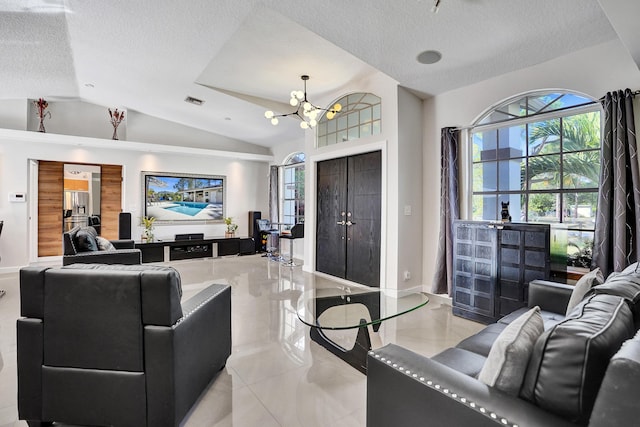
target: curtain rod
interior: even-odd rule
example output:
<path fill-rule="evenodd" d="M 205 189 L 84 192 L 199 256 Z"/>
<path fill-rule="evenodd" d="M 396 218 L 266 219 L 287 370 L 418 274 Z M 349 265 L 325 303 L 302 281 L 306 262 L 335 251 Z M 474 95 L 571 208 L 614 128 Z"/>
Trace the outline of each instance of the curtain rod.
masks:
<path fill-rule="evenodd" d="M 579 107 L 583 107 L 591 105 L 602 102 L 605 98 L 604 96 L 596 100 L 569 107 L 561 108 L 552 111 L 561 111 L 575 108 Z M 495 125 L 503 123 L 507 123 L 513 121 L 522 119 L 522 117 L 515 117 L 490 123 L 490 125 Z M 461 126 L 453 128 L 454 131 L 459 131 L 472 129 L 484 125 L 470 125 L 468 126 Z M 548 112 L 539 112 L 528 115 L 526 118 L 535 117 L 539 115 L 550 113 Z M 640 90 L 636 90 L 631 92 L 632 98 L 640 94 Z"/>

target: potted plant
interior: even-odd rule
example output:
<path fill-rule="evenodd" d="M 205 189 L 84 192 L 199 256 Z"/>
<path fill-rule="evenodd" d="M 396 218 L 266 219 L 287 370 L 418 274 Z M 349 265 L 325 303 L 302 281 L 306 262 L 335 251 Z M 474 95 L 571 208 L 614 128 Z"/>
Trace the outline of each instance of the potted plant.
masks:
<path fill-rule="evenodd" d="M 144 227 L 144 231 L 142 236 L 142 240 L 145 241 L 149 242 L 153 242 L 154 238 L 153 231 L 154 221 L 155 223 L 156 218 L 151 216 L 150 217 L 144 216 L 142 218 L 142 222 Z"/>
<path fill-rule="evenodd" d="M 233 223 L 233 218 L 231 217 L 225 217 L 224 220 L 226 227 L 225 237 L 227 238 L 234 237 L 235 231 L 237 230 L 238 226 L 237 224 Z"/>

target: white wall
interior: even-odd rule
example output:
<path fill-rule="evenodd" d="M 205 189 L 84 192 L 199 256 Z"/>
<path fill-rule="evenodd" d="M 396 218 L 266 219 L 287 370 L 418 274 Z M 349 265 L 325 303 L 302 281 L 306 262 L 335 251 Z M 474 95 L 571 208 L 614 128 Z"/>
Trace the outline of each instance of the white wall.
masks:
<path fill-rule="evenodd" d="M 640 71 L 619 41 L 612 41 L 573 53 L 526 69 L 513 72 L 466 87 L 446 93 L 424 101 L 423 179 L 424 191 L 423 239 L 424 244 L 423 263 L 423 283 L 426 290 L 430 290 L 435 269 L 439 224 L 440 192 L 440 128 L 448 126 L 469 126 L 485 110 L 502 100 L 518 94 L 534 90 L 558 88 L 576 91 L 597 99 L 603 96 L 609 91 L 628 88 L 640 89 Z M 461 147 L 461 204 L 463 218 L 466 213 L 466 202 L 469 196 L 468 175 L 468 146 L 464 131 Z M 640 109 L 636 109 L 636 114 L 640 117 Z"/>
<path fill-rule="evenodd" d="M 398 234 L 403 237 L 398 243 L 398 264 L 397 279 L 400 289 L 420 287 L 422 283 L 422 226 L 423 191 L 422 174 L 422 120 L 423 116 L 422 101 L 406 89 L 398 88 L 398 153 L 399 163 L 398 186 L 398 202 L 397 209 L 399 221 L 398 226 Z M 408 273 L 409 279 L 404 275 Z"/>
<path fill-rule="evenodd" d="M 140 220 L 142 196 L 141 171 L 157 171 L 183 173 L 196 173 L 225 175 L 227 191 L 226 214 L 235 218 L 239 226 L 238 236 L 247 236 L 248 211 L 267 209 L 267 185 L 264 178 L 268 172 L 269 156 L 245 155 L 210 150 L 186 149 L 176 152 L 162 152 L 166 147 L 128 142 L 10 130 L 0 130 L 0 220 L 4 220 L 4 227 L 0 241 L 1 271 L 27 265 L 29 261 L 29 225 L 28 206 L 36 200 L 32 197 L 34 189 L 29 188 L 28 169 L 29 159 L 85 163 L 112 164 L 122 165 L 124 170 L 123 195 L 123 210 L 132 213 L 134 226 Z M 155 233 L 157 238 L 170 238 L 177 233 L 203 232 L 207 235 L 224 235 L 224 224 L 156 226 Z M 8 192 L 28 192 L 28 203 L 8 203 Z M 141 234 L 143 227 L 137 226 L 131 231 L 134 237 Z"/>

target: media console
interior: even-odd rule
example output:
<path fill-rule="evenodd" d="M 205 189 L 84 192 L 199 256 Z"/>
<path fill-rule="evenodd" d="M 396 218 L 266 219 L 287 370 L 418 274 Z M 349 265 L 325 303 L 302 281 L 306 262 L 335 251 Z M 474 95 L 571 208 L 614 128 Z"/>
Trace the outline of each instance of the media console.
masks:
<path fill-rule="evenodd" d="M 231 238 L 217 237 L 212 238 L 173 240 L 164 240 L 142 243 L 136 242 L 134 246 L 142 251 L 142 263 L 159 262 L 210 257 L 252 253 L 241 250 L 246 247 L 254 248 L 253 238 L 245 238 L 235 237 Z"/>

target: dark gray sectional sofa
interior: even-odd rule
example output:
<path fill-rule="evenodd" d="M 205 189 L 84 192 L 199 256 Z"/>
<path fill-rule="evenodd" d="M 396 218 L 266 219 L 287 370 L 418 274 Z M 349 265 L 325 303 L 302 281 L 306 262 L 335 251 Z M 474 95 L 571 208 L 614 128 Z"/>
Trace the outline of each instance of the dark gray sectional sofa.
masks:
<path fill-rule="evenodd" d="M 537 338 L 527 364 L 523 383 L 517 395 L 509 395 L 476 379 L 495 340 L 505 327 L 529 309 L 521 309 L 488 326 L 477 334 L 429 359 L 393 344 L 371 351 L 368 356 L 367 391 L 367 427 L 428 425 L 433 426 L 591 426 L 595 427 L 640 425 L 636 403 L 640 394 L 640 274 L 633 265 L 622 273 L 612 274 L 603 284 L 593 287 L 580 303 L 564 316 L 573 287 L 546 281 L 532 281 L 529 286 L 529 307 L 540 306 L 545 331 Z"/>
<path fill-rule="evenodd" d="M 77 226 L 67 232 L 63 233 L 63 266 L 80 263 L 103 264 L 113 264 L 134 265 L 142 263 L 142 257 L 140 249 L 136 249 L 134 241 L 129 239 L 125 240 L 112 240 L 108 242 L 114 247 L 108 250 L 100 250 L 97 242 L 98 236 L 96 230 L 91 226 Z"/>

